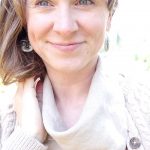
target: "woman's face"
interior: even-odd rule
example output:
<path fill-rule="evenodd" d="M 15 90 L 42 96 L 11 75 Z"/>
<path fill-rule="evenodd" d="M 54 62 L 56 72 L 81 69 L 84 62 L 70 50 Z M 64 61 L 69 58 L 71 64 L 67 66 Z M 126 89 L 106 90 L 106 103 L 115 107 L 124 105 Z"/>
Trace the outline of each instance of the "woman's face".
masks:
<path fill-rule="evenodd" d="M 102 47 L 104 39 L 105 33 L 110 23 L 110 19 L 108 10 L 106 0 L 27 0 L 26 3 L 27 7 L 26 8 L 26 14 L 28 35 L 32 46 L 37 54 L 41 57 L 45 64 L 47 69 L 53 69 L 59 71 L 79 71 L 83 69 L 92 63 L 97 59 L 99 49 Z"/>

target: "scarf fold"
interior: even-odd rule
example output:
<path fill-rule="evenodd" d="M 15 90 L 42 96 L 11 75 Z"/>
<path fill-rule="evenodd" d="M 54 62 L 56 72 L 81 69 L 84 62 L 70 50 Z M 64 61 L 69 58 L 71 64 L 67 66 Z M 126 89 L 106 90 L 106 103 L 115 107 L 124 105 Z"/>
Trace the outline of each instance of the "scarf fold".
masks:
<path fill-rule="evenodd" d="M 52 138 L 50 142 L 49 147 L 56 150 L 58 149 L 69 150 L 126 150 L 127 128 L 127 123 L 126 116 L 125 111 L 126 113 L 124 98 L 122 92 L 118 85 L 115 81 L 113 77 L 111 77 L 104 72 L 101 61 L 99 59 L 96 69 L 96 71 L 93 77 L 88 95 L 82 112 L 78 121 L 70 128 L 66 129 L 58 110 L 54 98 L 52 86 L 48 76 L 45 77 L 43 88 L 43 105 L 42 112 L 44 125 L 48 133 Z M 55 149 L 54 147 L 55 144 Z"/>

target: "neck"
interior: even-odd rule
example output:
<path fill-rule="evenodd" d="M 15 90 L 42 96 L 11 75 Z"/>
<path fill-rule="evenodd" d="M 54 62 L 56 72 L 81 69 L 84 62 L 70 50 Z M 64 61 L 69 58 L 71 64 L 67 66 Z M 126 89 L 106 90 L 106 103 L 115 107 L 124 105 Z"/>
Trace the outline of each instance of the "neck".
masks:
<path fill-rule="evenodd" d="M 64 101 L 68 103 L 77 103 L 77 100 L 81 101 L 82 100 L 80 99 L 85 100 L 88 94 L 89 89 L 91 84 L 92 79 L 95 72 L 96 65 L 97 63 L 97 59 L 96 61 L 86 67 L 81 71 L 69 73 L 64 73 L 51 70 L 48 70 L 48 75 L 51 81 L 54 93 L 55 99 L 56 101 L 64 103 Z"/>

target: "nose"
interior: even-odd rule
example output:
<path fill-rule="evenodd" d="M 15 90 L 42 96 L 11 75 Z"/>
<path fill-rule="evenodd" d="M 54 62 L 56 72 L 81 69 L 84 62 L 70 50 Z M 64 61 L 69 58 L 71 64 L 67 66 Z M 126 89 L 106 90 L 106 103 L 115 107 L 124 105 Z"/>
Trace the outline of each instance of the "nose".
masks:
<path fill-rule="evenodd" d="M 78 29 L 78 24 L 76 18 L 75 20 L 75 15 L 70 8 L 60 8 L 57 12 L 57 16 L 53 26 L 53 31 L 54 31 L 60 34 L 65 36 L 69 36 L 76 32 Z"/>

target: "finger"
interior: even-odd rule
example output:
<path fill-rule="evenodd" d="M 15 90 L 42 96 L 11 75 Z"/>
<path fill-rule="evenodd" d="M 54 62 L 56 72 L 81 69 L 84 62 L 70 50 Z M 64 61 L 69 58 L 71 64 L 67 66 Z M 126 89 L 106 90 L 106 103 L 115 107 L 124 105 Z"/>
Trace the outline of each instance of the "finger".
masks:
<path fill-rule="evenodd" d="M 14 109 L 14 110 L 16 113 L 16 125 L 19 125 L 20 123 L 20 119 L 22 106 L 22 102 L 21 98 L 23 93 L 24 85 L 24 83 L 23 82 L 19 82 L 17 85 L 17 90 L 15 95 L 13 99 Z"/>
<path fill-rule="evenodd" d="M 24 85 L 24 83 L 22 82 L 18 82 L 17 86 L 17 90 L 13 99 L 14 108 L 17 112 L 17 110 L 20 105 L 20 101 L 21 103 L 20 99 L 23 93 Z"/>
<path fill-rule="evenodd" d="M 36 93 L 35 86 L 34 78 L 32 77 L 33 78 L 29 78 L 25 80 L 24 85 L 24 94 L 25 92 L 24 96 L 27 97 L 31 97 L 29 96 L 34 97 L 36 97 Z"/>
<path fill-rule="evenodd" d="M 40 107 L 40 111 L 41 111 L 42 105 L 42 94 L 43 84 L 40 78 L 37 78 L 33 77 L 35 78 L 30 78 L 25 81 L 24 90 L 25 91 L 27 92 L 29 96 L 32 96 L 32 101 L 35 100 L 36 100 L 36 102 L 39 106 Z"/>
<path fill-rule="evenodd" d="M 24 87 L 25 89 L 29 89 L 29 90 L 33 88 L 34 90 L 35 88 L 35 82 L 33 77 L 26 79 L 24 83 Z"/>
<path fill-rule="evenodd" d="M 43 98 L 43 82 L 40 80 L 39 80 L 36 85 L 36 96 L 39 104 L 40 110 L 41 112 L 42 108 L 42 104 L 43 100 L 42 102 Z"/>
<path fill-rule="evenodd" d="M 39 106 L 38 101 L 36 96 L 35 83 L 33 76 L 32 78 L 29 78 L 25 80 L 24 85 L 23 99 L 24 107 L 26 105 L 27 106 L 28 104 L 28 109 L 30 107 L 34 107 L 38 108 L 39 107 L 38 104 Z"/>
<path fill-rule="evenodd" d="M 39 102 L 42 102 L 43 88 L 43 83 L 40 79 L 37 83 L 35 89 L 36 87 L 37 98 Z"/>

